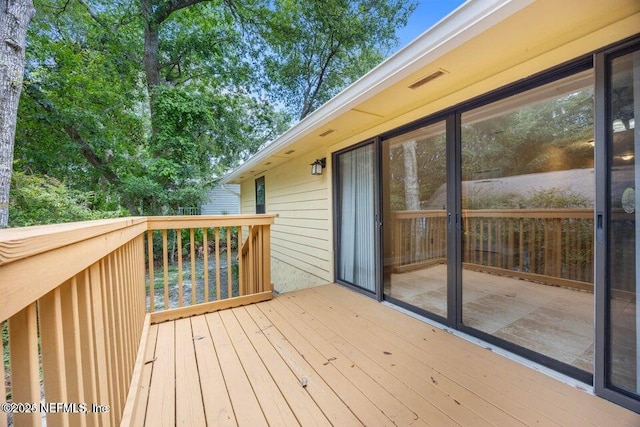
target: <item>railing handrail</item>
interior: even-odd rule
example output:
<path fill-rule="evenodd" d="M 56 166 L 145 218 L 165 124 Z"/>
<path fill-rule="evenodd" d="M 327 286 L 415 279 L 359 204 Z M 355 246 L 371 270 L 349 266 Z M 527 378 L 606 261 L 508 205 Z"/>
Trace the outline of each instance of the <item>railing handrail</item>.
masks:
<path fill-rule="evenodd" d="M 147 217 L 126 217 L 120 218 L 35 226 L 0 229 L 0 266 L 25 258 L 66 246 L 85 240 L 145 222 Z"/>
<path fill-rule="evenodd" d="M 191 216 L 187 215 L 181 216 L 159 216 L 147 217 L 148 230 L 156 230 L 176 228 L 176 221 L 182 224 L 180 228 L 193 228 L 214 227 L 237 226 L 264 225 L 269 225 L 273 223 L 278 214 L 245 214 L 243 215 L 206 215 Z"/>

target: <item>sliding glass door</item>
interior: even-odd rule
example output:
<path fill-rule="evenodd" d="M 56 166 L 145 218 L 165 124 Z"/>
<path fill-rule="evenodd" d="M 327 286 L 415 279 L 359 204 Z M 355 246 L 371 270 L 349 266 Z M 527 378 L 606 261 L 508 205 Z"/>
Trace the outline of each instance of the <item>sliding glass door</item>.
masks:
<path fill-rule="evenodd" d="M 447 245 L 447 192 L 446 121 L 442 121 L 383 140 L 382 148 L 383 181 L 385 198 L 383 203 L 384 215 L 386 219 L 384 258 L 384 297 L 400 304 L 408 305 L 427 314 L 446 319 L 448 314 Z"/>
<path fill-rule="evenodd" d="M 377 183 L 375 178 L 376 166 L 376 151 L 374 143 L 369 143 L 347 151 L 337 153 L 334 157 L 336 188 L 336 234 L 335 239 L 337 244 L 336 271 L 336 279 L 343 283 L 357 287 L 372 293 L 376 293 L 376 253 L 377 239 L 376 205 Z"/>
<path fill-rule="evenodd" d="M 596 391 L 636 411 L 640 411 L 640 292 L 640 225 L 640 199 L 636 193 L 640 185 L 640 162 L 636 156 L 640 154 L 640 133 L 634 121 L 640 116 L 640 46 L 636 45 L 607 56 L 602 60 L 604 95 L 601 100 L 606 117 L 601 128 L 602 132 L 604 159 L 600 166 L 607 179 L 602 203 L 603 211 L 598 214 L 598 227 L 601 234 L 599 244 L 604 260 L 600 265 L 601 269 L 598 308 L 600 323 L 598 330 L 598 339 L 600 343 L 599 362 L 600 373 L 596 378 Z"/>
<path fill-rule="evenodd" d="M 594 158 L 593 71 L 587 70 L 462 113 L 461 125 L 462 277 L 462 323 L 485 334 L 534 352 L 566 372 L 590 382 L 593 369 L 594 340 L 593 253 L 593 226 L 595 191 Z"/>

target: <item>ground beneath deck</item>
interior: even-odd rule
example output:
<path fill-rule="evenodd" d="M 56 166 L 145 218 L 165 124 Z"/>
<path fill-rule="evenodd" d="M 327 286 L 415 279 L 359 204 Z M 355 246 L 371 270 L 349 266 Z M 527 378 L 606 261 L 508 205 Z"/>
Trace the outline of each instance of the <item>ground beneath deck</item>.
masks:
<path fill-rule="evenodd" d="M 640 426 L 640 416 L 554 379 L 337 285 L 327 285 L 279 295 L 271 301 L 150 326 L 142 382 L 132 425 L 236 425 L 247 426 L 328 425 L 341 426 L 493 425 Z"/>

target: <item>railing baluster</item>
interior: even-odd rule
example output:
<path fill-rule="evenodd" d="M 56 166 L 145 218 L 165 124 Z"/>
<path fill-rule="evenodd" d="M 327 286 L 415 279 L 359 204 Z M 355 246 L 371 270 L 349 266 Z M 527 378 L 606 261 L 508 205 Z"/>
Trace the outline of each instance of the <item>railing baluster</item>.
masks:
<path fill-rule="evenodd" d="M 149 302 L 150 312 L 153 312 L 155 309 L 155 304 L 154 299 L 155 291 L 154 268 L 153 238 L 153 231 L 148 229 L 147 234 L 148 258 L 149 294 Z"/>
<path fill-rule="evenodd" d="M 44 380 L 46 402 L 68 402 L 67 387 L 67 378 L 65 358 L 65 342 L 63 333 L 61 295 L 61 288 L 57 288 L 40 298 L 38 302 L 38 314 L 40 330 L 43 380 Z M 68 413 L 47 413 L 47 422 L 56 425 L 68 425 Z"/>
<path fill-rule="evenodd" d="M 94 356 L 97 374 L 95 379 L 97 388 L 98 399 L 96 403 L 103 404 L 109 403 L 115 405 L 115 395 L 113 381 L 115 381 L 113 368 L 113 355 L 111 351 L 111 343 L 109 339 L 111 335 L 110 325 L 108 321 L 108 303 L 106 299 L 106 283 L 105 264 L 104 259 L 90 267 L 90 295 L 92 300 L 94 336 L 95 340 L 95 351 Z M 99 416 L 104 426 L 113 419 L 110 413 L 103 413 Z M 111 408 L 115 412 L 115 406 Z"/>
<path fill-rule="evenodd" d="M 249 250 L 248 254 L 249 258 L 249 265 L 253 268 L 249 275 L 248 293 L 255 293 L 255 275 L 256 267 L 255 262 L 254 239 L 255 235 L 254 229 L 255 225 L 251 225 L 249 229 Z"/>
<path fill-rule="evenodd" d="M 80 331 L 81 328 L 79 316 L 78 285 L 77 277 L 73 277 L 68 286 L 61 287 L 62 317 L 64 334 L 65 364 L 66 368 L 68 392 L 67 397 L 70 402 L 82 402 L 86 401 L 84 387 L 83 359 L 81 350 Z"/>
<path fill-rule="evenodd" d="M 195 229 L 190 227 L 190 250 L 191 272 L 191 304 L 194 305 L 196 304 L 197 282 L 196 274 L 195 257 Z"/>
<path fill-rule="evenodd" d="M 2 338 L 5 325 L 5 321 L 1 321 L 0 324 L 0 405 L 4 404 L 6 400 L 7 391 L 5 385 L 5 378 L 4 355 L 4 342 Z M 8 423 L 8 416 L 6 411 L 0 411 L 0 427 L 7 427 Z"/>
<path fill-rule="evenodd" d="M 203 276 L 204 296 L 204 302 L 209 302 L 209 289 L 208 254 L 208 228 L 202 228 L 203 238 L 203 266 L 204 272 Z"/>
<path fill-rule="evenodd" d="M 119 348 L 118 331 L 115 318 L 116 316 L 114 296 L 114 283 L 112 271 L 112 255 L 108 255 L 102 264 L 102 285 L 103 298 L 105 310 L 105 324 L 108 331 L 105 335 L 110 361 L 110 371 L 109 375 L 110 381 L 111 402 L 114 402 L 114 409 L 116 413 L 120 412 L 120 408 L 119 404 L 121 397 L 120 392 L 121 388 L 120 385 L 121 381 L 120 372 L 120 357 L 121 353 Z"/>
<path fill-rule="evenodd" d="M 216 282 L 216 301 L 221 301 L 221 279 L 220 274 L 221 276 L 220 259 L 220 246 L 219 241 L 220 235 L 220 231 L 219 227 L 215 227 L 215 260 L 216 268 L 215 272 Z"/>
<path fill-rule="evenodd" d="M 231 227 L 227 226 L 226 229 L 226 240 L 227 262 L 227 282 L 228 292 L 227 294 L 228 298 L 233 297 L 232 287 L 233 283 L 232 276 L 231 250 Z"/>
<path fill-rule="evenodd" d="M 121 248 L 113 253 L 114 260 L 113 267 L 115 268 L 114 275 L 115 282 L 114 285 L 114 294 L 116 305 L 116 326 L 117 326 L 120 349 L 120 360 L 119 367 L 121 379 L 120 386 L 121 403 L 125 401 L 128 388 L 129 380 L 128 374 L 132 361 L 130 361 L 129 334 L 132 329 L 127 327 L 128 323 L 125 298 L 125 290 L 123 285 L 125 280 L 124 264 L 122 258 L 124 248 Z M 122 413 L 123 406 L 117 413 Z"/>
<path fill-rule="evenodd" d="M 244 269 L 243 246 L 243 236 L 242 227 L 238 226 L 237 230 L 238 236 L 238 265 L 239 275 L 238 273 L 239 279 L 239 295 L 241 296 L 245 294 L 244 289 L 244 285 L 245 281 L 244 276 Z"/>
<path fill-rule="evenodd" d="M 524 273 L 524 220 L 523 218 L 519 218 L 519 271 Z"/>
<path fill-rule="evenodd" d="M 178 228 L 176 231 L 177 247 L 177 258 L 178 270 L 177 274 L 178 284 L 178 307 L 183 307 L 183 276 L 182 253 L 182 229 Z"/>
<path fill-rule="evenodd" d="M 270 265 L 271 267 L 270 240 L 270 226 L 262 226 L 263 230 L 263 257 L 264 261 L 263 264 L 263 272 L 262 276 L 264 281 L 266 281 L 265 286 L 265 290 L 273 291 L 273 288 L 271 278 L 271 272 Z"/>
<path fill-rule="evenodd" d="M 169 308 L 169 289 L 168 256 L 168 232 L 166 229 L 162 229 L 163 251 L 163 261 L 164 283 L 164 306 L 165 310 Z"/>
<path fill-rule="evenodd" d="M 83 385 L 84 397 L 82 401 L 100 403 L 97 391 L 96 383 L 97 377 L 96 362 L 94 357 L 95 351 L 95 344 L 92 313 L 91 309 L 92 305 L 90 289 L 90 269 L 86 269 L 82 274 L 78 276 L 77 287 L 78 309 L 79 336 L 83 375 Z M 97 414 L 90 412 L 87 416 L 91 423 L 95 425 L 98 421 Z"/>
<path fill-rule="evenodd" d="M 40 380 L 39 375 L 40 371 L 38 349 L 38 332 L 36 308 L 35 302 L 9 318 L 9 346 L 12 401 L 40 404 Z M 21 426 L 41 426 L 40 413 L 36 413 L 14 414 L 14 425 Z"/>

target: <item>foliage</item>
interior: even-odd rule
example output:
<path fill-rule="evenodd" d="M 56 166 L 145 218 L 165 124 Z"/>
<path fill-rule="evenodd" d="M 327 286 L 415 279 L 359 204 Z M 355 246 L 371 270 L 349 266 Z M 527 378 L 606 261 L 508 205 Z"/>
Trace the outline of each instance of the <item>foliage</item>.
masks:
<path fill-rule="evenodd" d="M 333 0 L 329 3 L 255 0 L 245 1 L 142 0 L 138 2 L 95 0 L 35 0 L 37 13 L 28 33 L 25 84 L 18 119 L 14 169 L 35 175 L 53 177 L 75 194 L 93 195 L 78 204 L 97 211 L 117 211 L 124 207 L 132 214 L 172 214 L 181 206 L 197 206 L 214 181 L 285 130 L 293 112 L 310 111 L 374 66 L 382 57 L 381 52 L 393 44 L 396 27 L 403 24 L 414 5 L 398 1 Z M 322 68 L 304 67 L 300 53 L 309 54 L 304 61 L 322 58 Z"/>
<path fill-rule="evenodd" d="M 578 168 L 593 167 L 593 147 L 586 142 L 593 137 L 593 90 L 585 89 L 570 94 L 532 104 L 472 123 L 465 123 L 463 115 L 462 140 L 462 166 L 463 180 L 473 180 L 486 178 L 487 170 L 496 171 L 501 176 L 510 176 Z M 491 107 L 479 107 L 486 109 Z"/>
<path fill-rule="evenodd" d="M 93 194 L 70 189 L 55 178 L 45 176 L 29 175 L 19 171 L 14 171 L 10 196 L 10 218 L 9 225 L 13 227 L 70 222 L 121 216 L 122 212 L 118 211 L 107 212 L 91 209 Z"/>
<path fill-rule="evenodd" d="M 276 95 L 277 99 L 289 105 L 292 115 L 302 119 L 383 60 L 387 50 L 397 42 L 395 31 L 406 24 L 408 17 L 416 7 L 415 2 L 393 0 L 385 1 L 363 0 L 336 0 L 297 2 L 281 0 L 265 37 L 270 49 L 266 50 L 265 68 L 269 90 Z"/>
<path fill-rule="evenodd" d="M 585 196 L 574 192 L 569 189 L 556 187 L 537 191 L 528 196 L 516 193 L 494 194 L 482 194 L 474 196 L 467 195 L 462 197 L 462 203 L 463 209 L 554 209 L 585 208 L 590 207 L 591 203 Z"/>

